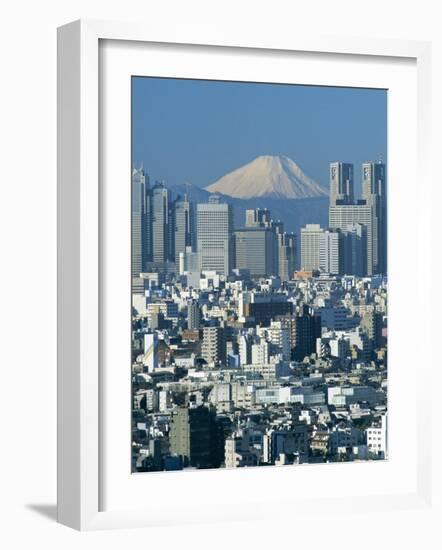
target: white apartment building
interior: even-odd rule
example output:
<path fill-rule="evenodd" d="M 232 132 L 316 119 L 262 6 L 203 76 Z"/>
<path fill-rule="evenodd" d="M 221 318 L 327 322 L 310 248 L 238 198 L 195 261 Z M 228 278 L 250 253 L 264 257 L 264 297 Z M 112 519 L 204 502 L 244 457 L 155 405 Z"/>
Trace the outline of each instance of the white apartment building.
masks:
<path fill-rule="evenodd" d="M 252 359 L 252 364 L 257 365 L 269 364 L 269 345 L 267 341 L 262 341 L 258 344 L 252 344 L 252 353 L 251 355 Z"/>
<path fill-rule="evenodd" d="M 387 415 L 382 415 L 381 420 L 381 426 L 371 427 L 366 429 L 366 441 L 369 452 L 381 455 L 383 457 L 385 457 L 387 453 Z"/>
<path fill-rule="evenodd" d="M 267 330 L 269 340 L 272 344 L 280 349 L 282 356 L 283 361 L 290 361 L 291 357 L 290 336 L 289 330 L 282 325 L 284 324 L 280 321 L 272 321 L 270 326 Z"/>

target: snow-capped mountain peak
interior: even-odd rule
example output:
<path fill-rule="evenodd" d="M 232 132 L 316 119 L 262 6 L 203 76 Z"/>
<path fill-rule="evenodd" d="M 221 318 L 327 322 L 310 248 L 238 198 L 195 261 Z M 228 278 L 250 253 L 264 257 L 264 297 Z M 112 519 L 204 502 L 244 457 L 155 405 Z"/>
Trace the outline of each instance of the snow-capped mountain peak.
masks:
<path fill-rule="evenodd" d="M 238 198 L 246 199 L 259 197 L 295 199 L 300 198 L 326 196 L 328 194 L 327 190 L 305 174 L 299 166 L 291 159 L 285 156 L 271 156 L 267 155 L 258 157 L 251 162 L 229 173 L 205 188 L 208 192 L 216 192 Z"/>

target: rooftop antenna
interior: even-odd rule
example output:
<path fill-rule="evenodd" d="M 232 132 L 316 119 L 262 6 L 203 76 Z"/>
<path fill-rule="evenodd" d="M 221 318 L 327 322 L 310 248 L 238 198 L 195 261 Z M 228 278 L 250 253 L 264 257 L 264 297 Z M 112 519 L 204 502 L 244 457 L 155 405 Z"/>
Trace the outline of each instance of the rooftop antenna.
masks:
<path fill-rule="evenodd" d="M 378 163 L 380 164 L 384 163 L 383 162 L 382 154 L 379 154 L 379 158 Z"/>

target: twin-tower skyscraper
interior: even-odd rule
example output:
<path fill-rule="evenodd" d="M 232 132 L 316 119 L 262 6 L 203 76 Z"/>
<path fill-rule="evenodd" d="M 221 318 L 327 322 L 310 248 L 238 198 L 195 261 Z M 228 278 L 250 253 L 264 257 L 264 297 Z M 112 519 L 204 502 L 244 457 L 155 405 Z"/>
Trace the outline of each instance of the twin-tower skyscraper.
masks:
<path fill-rule="evenodd" d="M 354 169 L 353 164 L 333 161 L 330 165 L 330 189 L 329 228 L 345 231 L 350 225 L 359 224 L 365 226 L 367 235 L 367 256 L 366 265 L 367 275 L 387 274 L 387 194 L 385 164 L 381 162 L 366 162 L 362 164 L 362 198 L 356 201 L 354 191 Z"/>

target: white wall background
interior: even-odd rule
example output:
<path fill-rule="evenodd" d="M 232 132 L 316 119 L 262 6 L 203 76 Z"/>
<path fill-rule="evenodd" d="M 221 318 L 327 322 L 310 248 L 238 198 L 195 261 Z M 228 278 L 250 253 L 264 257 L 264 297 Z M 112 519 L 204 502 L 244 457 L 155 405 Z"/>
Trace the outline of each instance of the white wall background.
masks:
<path fill-rule="evenodd" d="M 442 538 L 436 528 L 439 510 L 432 513 L 398 512 L 378 519 L 376 525 L 367 525 L 363 515 L 334 514 L 319 527 L 312 517 L 289 525 L 270 523 L 266 525 L 236 524 L 221 527 L 181 528 L 78 534 L 54 523 L 56 484 L 56 191 L 56 27 L 79 17 L 87 18 L 146 21 L 150 25 L 186 26 L 190 29 L 203 25 L 208 29 L 232 26 L 245 32 L 262 32 L 269 38 L 296 33 L 299 28 L 314 33 L 378 36 L 434 41 L 433 78 L 434 136 L 433 156 L 436 160 L 440 154 L 441 107 L 437 99 L 442 98 L 442 39 L 437 1 L 425 0 L 413 1 L 297 0 L 234 1 L 166 0 L 64 0 L 60 2 L 18 0 L 2 5 L 1 43 L 0 130 L 0 172 L 1 298 L 0 365 L 2 377 L 0 404 L 1 518 L 0 542 L 4 548 L 40 547 L 45 548 L 95 548 L 98 544 L 113 548 L 130 545 L 169 548 L 212 548 L 249 546 L 258 549 L 300 545 L 312 548 L 356 545 L 360 548 L 398 548 L 437 547 L 430 537 Z M 440 200 L 440 175 L 435 173 L 437 192 Z M 434 401 L 438 402 L 437 387 L 433 387 Z M 436 467 L 435 482 L 440 483 L 440 475 Z M 436 295 L 429 290 L 429 299 L 436 300 Z"/>

